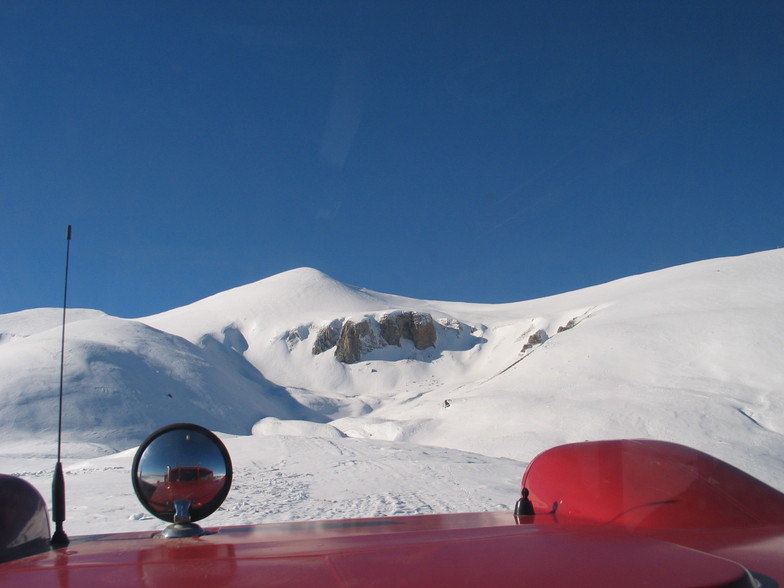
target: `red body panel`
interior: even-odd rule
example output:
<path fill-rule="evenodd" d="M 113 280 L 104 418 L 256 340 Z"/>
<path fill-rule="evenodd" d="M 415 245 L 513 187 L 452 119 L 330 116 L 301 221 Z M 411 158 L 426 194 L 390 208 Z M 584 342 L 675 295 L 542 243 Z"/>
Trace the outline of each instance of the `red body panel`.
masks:
<path fill-rule="evenodd" d="M 682 587 L 784 585 L 784 522 L 780 517 L 784 496 L 731 467 L 683 447 L 651 442 L 621 441 L 558 447 L 535 458 L 523 478 L 538 514 L 516 518 L 509 512 L 433 515 L 279 524 L 213 529 L 211 534 L 196 538 L 164 539 L 157 534 L 128 534 L 78 538 L 65 548 L 0 565 L 0 586 L 163 586 L 167 587 L 220 586 L 545 586 L 549 587 L 648 586 Z M 631 468 L 621 467 L 626 461 L 636 462 Z"/>
<path fill-rule="evenodd" d="M 615 440 L 570 444 L 544 451 L 529 464 L 521 483 L 530 491 L 529 497 L 537 513 L 554 511 L 559 515 L 630 527 L 685 528 L 717 528 L 755 526 L 761 524 L 784 524 L 784 495 L 736 468 L 706 454 L 678 444 L 648 440 Z"/>
<path fill-rule="evenodd" d="M 70 547 L 0 566 L 0 584 L 34 586 L 71 586 L 92 585 L 190 587 L 197 583 L 208 586 L 549 586 L 742 586 L 754 586 L 738 556 L 766 537 L 754 533 L 737 540 L 717 532 L 690 538 L 691 548 L 714 542 L 722 545 L 724 558 L 651 537 L 634 534 L 619 528 L 553 520 L 551 516 L 536 524 L 515 524 L 513 515 L 507 512 L 422 516 L 309 523 L 276 524 L 220 529 L 214 534 L 196 538 L 169 540 L 137 534 L 106 536 L 73 543 Z M 784 577 L 784 562 L 770 562 L 762 573 Z M 780 548 L 784 539 L 784 526 L 767 530 Z"/>

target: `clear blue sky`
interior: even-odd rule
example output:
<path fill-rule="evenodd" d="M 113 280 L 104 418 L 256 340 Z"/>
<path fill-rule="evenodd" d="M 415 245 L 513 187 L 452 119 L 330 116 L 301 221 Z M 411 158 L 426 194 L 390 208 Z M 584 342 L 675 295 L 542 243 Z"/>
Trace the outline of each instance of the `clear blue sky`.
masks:
<path fill-rule="evenodd" d="M 397 1 L 128 2 L 3 0 L 0 9 L 0 313 L 61 304 L 66 225 L 73 224 L 69 304 L 132 318 L 162 311 L 292 268 L 311 265 L 349 284 L 420 298 L 489 302 L 517 301 L 558 293 L 681 263 L 784 246 L 784 4 L 777 0 L 415 2 Z"/>

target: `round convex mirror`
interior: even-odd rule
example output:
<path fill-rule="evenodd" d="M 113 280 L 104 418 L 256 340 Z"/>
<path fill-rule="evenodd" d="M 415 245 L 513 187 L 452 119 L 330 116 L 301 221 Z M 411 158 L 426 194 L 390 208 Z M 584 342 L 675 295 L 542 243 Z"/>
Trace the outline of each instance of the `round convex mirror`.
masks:
<path fill-rule="evenodd" d="M 195 424 L 175 424 L 160 429 L 152 434 L 141 444 L 134 458 L 132 470 L 132 480 L 135 493 L 144 507 L 153 515 L 167 522 L 196 521 L 207 517 L 219 507 L 227 495 L 232 482 L 232 466 L 229 454 L 222 442 L 209 430 Z M 183 503 L 188 507 L 183 513 Z M 181 509 L 177 513 L 176 502 Z"/>

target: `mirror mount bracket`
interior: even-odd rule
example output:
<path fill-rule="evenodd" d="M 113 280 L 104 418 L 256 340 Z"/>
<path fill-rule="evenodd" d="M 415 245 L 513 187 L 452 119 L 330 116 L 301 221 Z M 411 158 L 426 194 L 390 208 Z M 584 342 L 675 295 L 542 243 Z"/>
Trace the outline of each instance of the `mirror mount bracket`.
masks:
<path fill-rule="evenodd" d="M 161 536 L 168 539 L 191 537 L 197 537 L 207 534 L 202 527 L 195 523 L 189 522 L 177 522 L 169 525 L 162 531 Z"/>
<path fill-rule="evenodd" d="M 174 502 L 175 512 L 173 520 L 174 523 L 190 523 L 191 521 L 190 508 L 192 504 L 190 500 L 175 500 Z"/>
<path fill-rule="evenodd" d="M 201 536 L 207 534 L 202 527 L 192 522 L 190 514 L 191 500 L 175 500 L 174 505 L 175 509 L 174 522 L 166 527 L 162 533 L 162 537 L 169 539 L 175 538 L 194 537 Z"/>

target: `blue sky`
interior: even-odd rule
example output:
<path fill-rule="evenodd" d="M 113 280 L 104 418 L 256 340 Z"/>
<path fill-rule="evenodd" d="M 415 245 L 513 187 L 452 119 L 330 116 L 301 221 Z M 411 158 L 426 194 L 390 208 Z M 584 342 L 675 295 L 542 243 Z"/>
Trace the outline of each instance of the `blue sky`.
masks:
<path fill-rule="evenodd" d="M 784 7 L 779 1 L 725 1 L 339 2 L 39 2 L 10 0 L 0 4 L 0 313 L 61 304 L 66 225 L 73 224 L 69 304 L 132 318 L 162 311 L 296 267 L 313 266 L 346 283 L 419 298 L 503 303 L 545 296 L 687 262 L 784 246 Z"/>

